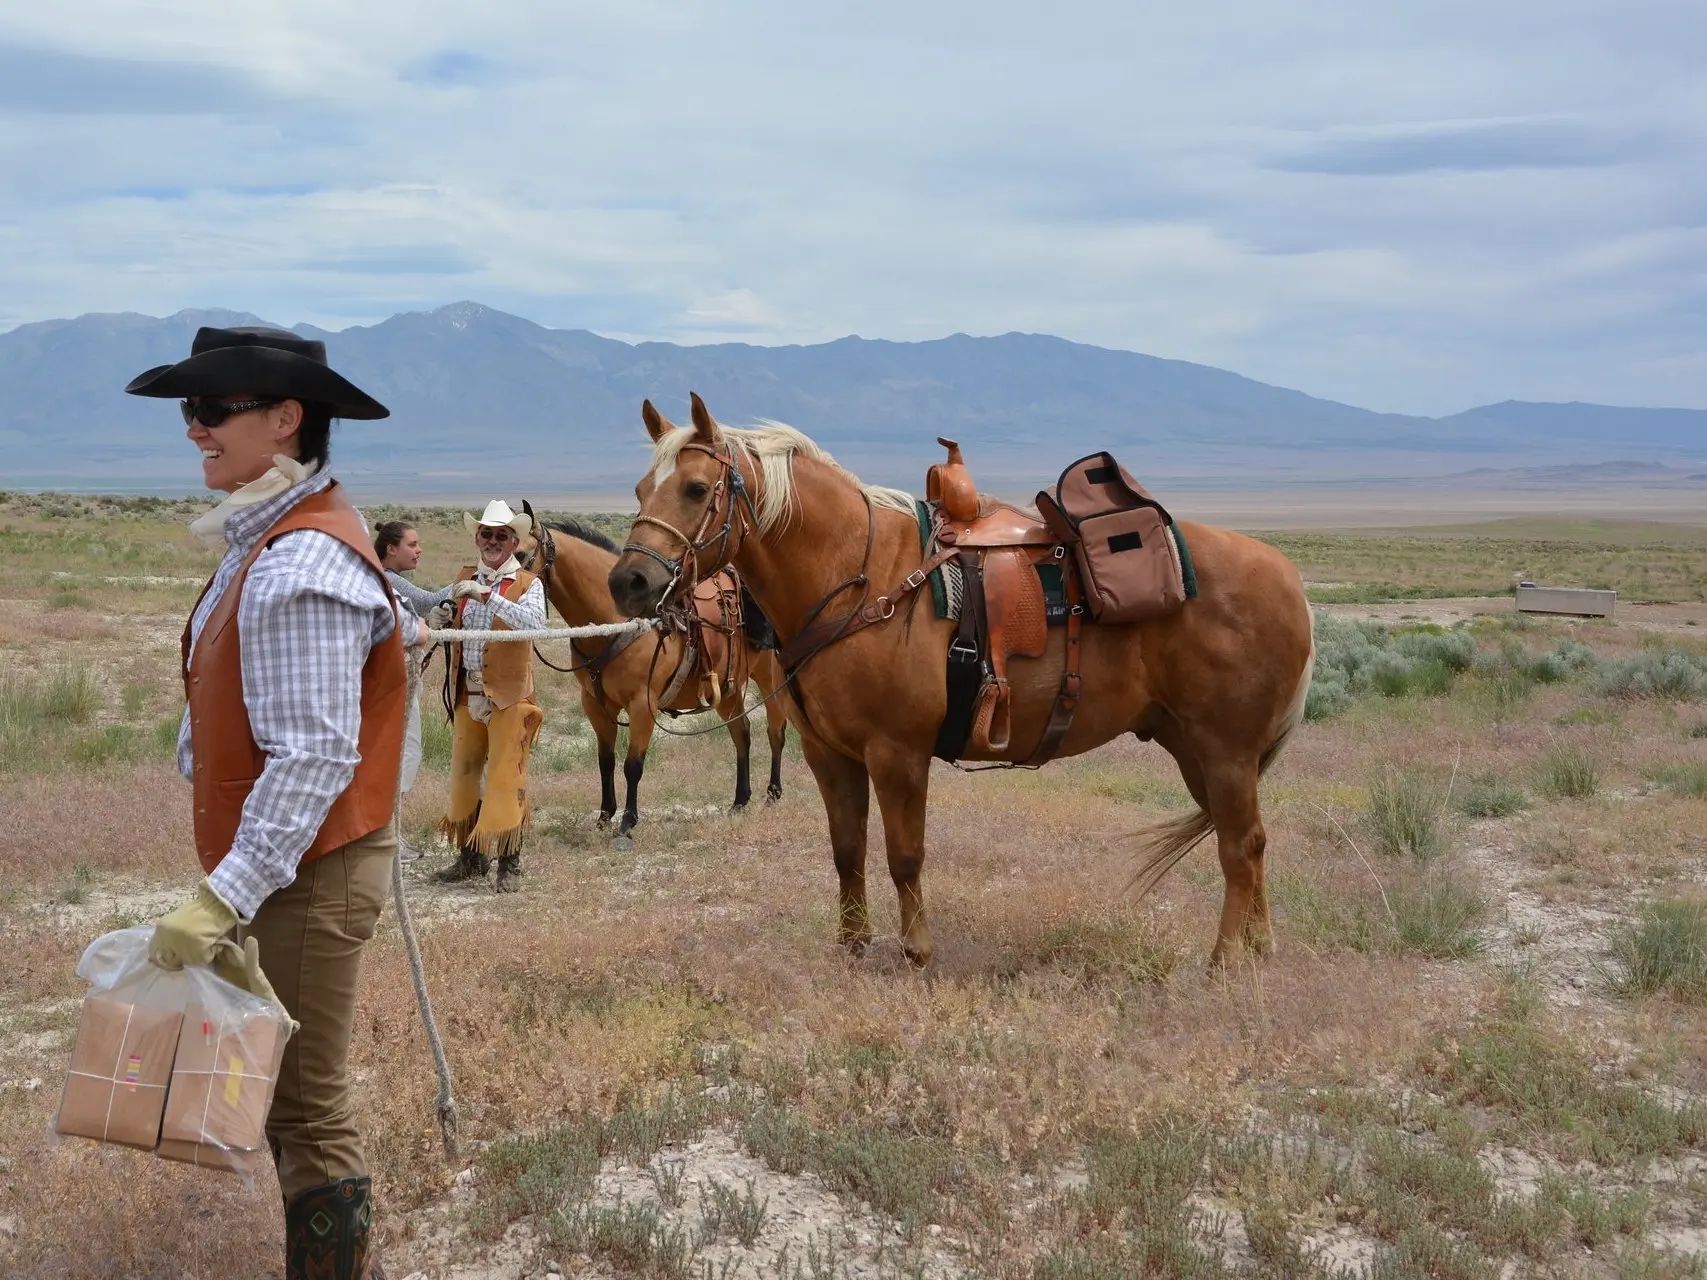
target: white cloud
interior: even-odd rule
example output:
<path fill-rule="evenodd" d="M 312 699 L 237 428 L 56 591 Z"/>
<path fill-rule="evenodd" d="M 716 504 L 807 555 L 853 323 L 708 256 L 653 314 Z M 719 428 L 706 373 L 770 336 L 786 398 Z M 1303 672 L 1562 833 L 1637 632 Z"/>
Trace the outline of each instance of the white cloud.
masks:
<path fill-rule="evenodd" d="M 1696 172 L 1706 117 L 1693 56 L 1707 32 L 1707 12 L 1680 0 L 1608 6 L 1587 0 L 1421 0 L 1406 7 L 1208 0 L 1188 6 L 986 3 L 551 3 L 299 3 L 289 8 L 90 0 L 72 10 L 13 5 L 0 18 L 0 304 L 0 325 L 94 310 L 222 305 L 335 327 L 468 296 L 539 320 L 630 337 L 815 342 L 848 333 L 903 338 L 1025 329 L 1209 363 L 1376 408 L 1439 412 L 1512 396 L 1707 405 L 1702 288 L 1707 181 Z"/>

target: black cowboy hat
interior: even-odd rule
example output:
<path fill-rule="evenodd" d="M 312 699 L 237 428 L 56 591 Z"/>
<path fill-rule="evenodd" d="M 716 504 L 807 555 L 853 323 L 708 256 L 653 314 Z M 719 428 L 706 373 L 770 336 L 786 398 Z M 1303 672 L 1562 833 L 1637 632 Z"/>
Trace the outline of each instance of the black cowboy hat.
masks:
<path fill-rule="evenodd" d="M 271 327 L 252 326 L 231 328 L 201 327 L 196 334 L 189 359 L 149 369 L 131 381 L 125 389 L 128 394 L 161 398 L 250 394 L 328 405 L 334 418 L 380 420 L 389 416 L 388 409 L 328 367 L 324 343 Z"/>

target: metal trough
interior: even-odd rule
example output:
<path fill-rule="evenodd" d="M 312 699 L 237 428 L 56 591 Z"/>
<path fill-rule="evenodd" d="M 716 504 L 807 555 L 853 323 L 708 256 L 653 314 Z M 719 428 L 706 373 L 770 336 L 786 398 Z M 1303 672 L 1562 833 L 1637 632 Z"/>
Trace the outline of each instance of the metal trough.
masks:
<path fill-rule="evenodd" d="M 1519 612 L 1612 618 L 1616 603 L 1616 591 L 1612 590 L 1547 587 L 1523 583 L 1516 587 L 1516 607 Z"/>

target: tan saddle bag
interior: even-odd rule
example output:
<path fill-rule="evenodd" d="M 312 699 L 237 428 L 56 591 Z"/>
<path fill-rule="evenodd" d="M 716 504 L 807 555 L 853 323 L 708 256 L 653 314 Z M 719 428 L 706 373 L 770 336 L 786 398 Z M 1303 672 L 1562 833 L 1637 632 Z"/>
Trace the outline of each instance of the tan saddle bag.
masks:
<path fill-rule="evenodd" d="M 1055 536 L 1072 549 L 1081 574 L 1087 612 L 1099 623 L 1131 623 L 1169 614 L 1182 607 L 1187 597 L 1184 575 L 1168 512 L 1106 451 L 1073 462 L 1062 474 L 1053 494 L 1042 490 L 1036 497 L 1037 510 Z"/>

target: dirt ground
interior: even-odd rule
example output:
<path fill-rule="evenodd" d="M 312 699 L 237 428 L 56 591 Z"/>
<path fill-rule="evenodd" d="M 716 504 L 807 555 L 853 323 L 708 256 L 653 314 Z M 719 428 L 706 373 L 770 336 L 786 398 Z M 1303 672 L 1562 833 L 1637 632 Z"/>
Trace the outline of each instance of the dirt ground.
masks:
<path fill-rule="evenodd" d="M 430 834 L 448 787 L 442 730 L 404 807 L 405 835 L 428 851 L 404 876 L 455 1081 L 464 1151 L 447 1159 L 432 1116 L 433 1076 L 391 911 L 369 951 L 351 1066 L 380 1199 L 378 1235 L 393 1280 L 517 1280 L 544 1276 L 1092 1280 L 1122 1276 L 1686 1276 L 1707 1266 L 1707 703 L 1689 691 L 1633 694 L 1617 674 L 1647 660 L 1707 666 L 1707 603 L 1622 603 L 1613 622 L 1513 616 L 1509 596 L 1321 605 L 1318 648 L 1328 662 L 1333 618 L 1377 620 L 1401 634 L 1423 623 L 1469 637 L 1465 666 L 1354 690 L 1345 705 L 1302 728 L 1264 790 L 1277 954 L 1205 975 L 1222 880 L 1212 852 L 1199 849 L 1148 899 L 1127 896 L 1132 832 L 1181 811 L 1187 798 L 1165 753 L 1129 739 L 1036 773 L 970 774 L 934 765 L 925 884 L 940 956 L 924 975 L 902 960 L 874 814 L 871 876 L 878 940 L 862 958 L 834 946 L 835 892 L 821 803 L 791 742 L 782 801 L 732 816 L 728 738 L 664 738 L 649 761 L 634 841 L 618 846 L 595 826 L 597 777 L 571 679 L 541 672 L 547 725 L 536 753 L 535 821 L 521 894 L 433 881 L 449 852 Z M 0 810 L 0 1245 L 6 1276 L 278 1277 L 277 1189 L 48 1134 L 83 991 L 71 968 L 94 936 L 169 910 L 194 884 L 185 789 L 170 763 L 177 636 L 208 559 L 164 516 L 0 509 Z M 426 581 L 442 581 L 460 546 L 452 529 L 429 528 Z M 1677 574 L 1707 572 L 1707 550 L 1677 544 Z M 47 534 L 62 553 L 48 572 L 31 552 Z"/>

